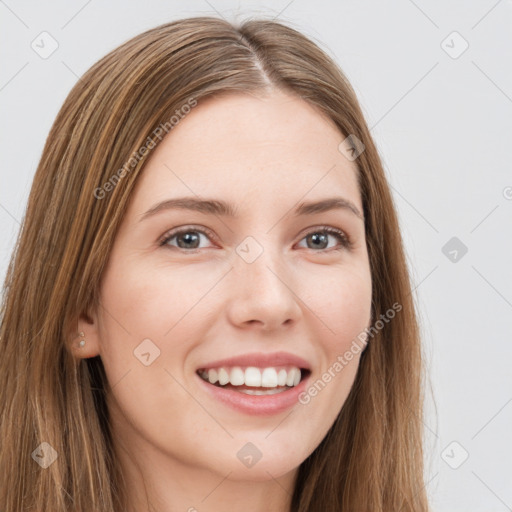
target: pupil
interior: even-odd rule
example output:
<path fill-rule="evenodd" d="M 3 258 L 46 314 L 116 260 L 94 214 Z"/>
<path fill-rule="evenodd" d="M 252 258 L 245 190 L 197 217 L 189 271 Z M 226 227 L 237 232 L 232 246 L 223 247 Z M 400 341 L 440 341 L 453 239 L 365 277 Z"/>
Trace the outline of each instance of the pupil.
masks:
<path fill-rule="evenodd" d="M 326 237 L 327 236 L 323 235 L 314 234 L 310 236 L 314 239 L 312 240 L 319 241 L 317 240 L 322 239 L 324 240 L 320 240 L 320 244 L 321 243 L 326 241 Z M 318 246 L 318 244 L 315 245 Z"/>
<path fill-rule="evenodd" d="M 187 233 L 183 235 L 179 238 L 185 240 L 185 243 L 188 244 L 193 243 L 195 238 L 195 242 L 199 241 L 198 240 L 198 236 L 196 235 L 192 235 L 189 233 Z M 197 242 L 196 245 L 193 246 L 193 248 L 196 248 L 197 246 Z M 191 248 L 188 246 L 187 244 L 187 248 Z"/>

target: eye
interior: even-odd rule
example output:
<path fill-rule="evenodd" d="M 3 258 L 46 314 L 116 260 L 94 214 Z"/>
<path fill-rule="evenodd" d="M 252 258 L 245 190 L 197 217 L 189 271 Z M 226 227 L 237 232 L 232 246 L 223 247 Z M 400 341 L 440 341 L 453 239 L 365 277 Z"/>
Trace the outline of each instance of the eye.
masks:
<path fill-rule="evenodd" d="M 197 249 L 200 242 L 201 235 L 208 237 L 215 238 L 211 231 L 204 228 L 199 229 L 193 226 L 189 226 L 181 229 L 174 230 L 165 234 L 163 239 L 159 243 L 160 246 L 166 246 L 176 247 L 180 249 L 190 249 L 194 250 Z M 176 246 L 168 242 L 176 238 L 178 245 Z M 192 250 L 187 252 L 193 252 Z"/>
<path fill-rule="evenodd" d="M 205 238 L 212 239 L 216 238 L 213 232 L 205 228 L 199 228 L 192 226 L 182 228 L 173 230 L 165 234 L 159 242 L 159 246 L 168 246 L 186 250 L 186 252 L 196 252 L 199 247 L 201 236 L 202 234 Z M 312 246 L 307 247 L 321 250 L 313 252 L 325 252 L 326 248 L 325 244 L 328 244 L 328 239 L 329 235 L 336 238 L 339 242 L 339 246 L 332 250 L 352 249 L 353 244 L 350 238 L 342 231 L 336 228 L 325 226 L 309 231 L 302 240 L 311 240 Z M 176 244 L 170 244 L 174 239 L 176 239 Z"/>
<path fill-rule="evenodd" d="M 303 239 L 309 240 L 313 243 L 313 248 L 319 248 L 324 250 L 328 247 L 324 244 L 328 244 L 328 235 L 332 236 L 338 239 L 340 246 L 334 248 L 334 250 L 351 249 L 353 244 L 350 238 L 342 231 L 336 228 L 324 226 L 308 232 Z M 314 251 L 318 253 L 323 251 Z"/>

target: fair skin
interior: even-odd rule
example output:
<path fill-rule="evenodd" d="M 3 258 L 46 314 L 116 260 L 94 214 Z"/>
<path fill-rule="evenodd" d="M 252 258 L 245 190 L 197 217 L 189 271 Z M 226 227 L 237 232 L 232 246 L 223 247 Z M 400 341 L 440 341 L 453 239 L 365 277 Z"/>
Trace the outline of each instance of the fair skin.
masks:
<path fill-rule="evenodd" d="M 195 372 L 201 363 L 251 352 L 291 352 L 311 363 L 311 384 L 321 377 L 371 321 L 371 279 L 363 220 L 346 207 L 297 217 L 292 214 L 298 204 L 338 196 L 350 201 L 362 215 L 363 209 L 356 178 L 356 165 L 341 154 L 337 147 L 344 138 L 334 124 L 303 100 L 278 91 L 265 98 L 241 94 L 203 100 L 156 147 L 135 189 L 115 242 L 101 283 L 101 307 L 80 318 L 78 328 L 85 333 L 86 345 L 76 350 L 80 357 L 101 356 L 112 391 L 108 396 L 115 445 L 128 486 L 127 502 L 133 511 L 247 512 L 288 511 L 299 465 L 316 449 L 338 416 L 356 376 L 360 357 L 359 353 L 306 405 L 297 403 L 282 413 L 260 416 L 237 411 L 216 400 L 206 393 Z M 160 201 L 183 196 L 224 200 L 236 206 L 236 217 L 180 209 L 163 210 L 140 221 L 142 215 Z M 249 264 L 235 250 L 250 235 L 264 250 L 256 260 Z M 133 352 L 147 338 L 159 348 L 161 354 L 146 367 Z M 250 441 L 263 455 L 251 468 L 241 463 L 236 453 Z M 347 250 L 336 236 L 322 229 L 325 225 L 344 231 L 354 245 Z M 157 242 L 172 229 L 185 227 L 192 242 L 182 235 L 170 239 L 161 247 Z M 197 230 L 211 230 L 212 237 Z"/>

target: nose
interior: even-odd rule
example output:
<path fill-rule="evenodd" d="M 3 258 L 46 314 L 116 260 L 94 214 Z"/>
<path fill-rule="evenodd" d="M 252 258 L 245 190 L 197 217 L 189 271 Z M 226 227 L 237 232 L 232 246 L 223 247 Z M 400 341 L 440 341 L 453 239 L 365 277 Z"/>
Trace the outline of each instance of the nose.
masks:
<path fill-rule="evenodd" d="M 289 271 L 277 255 L 271 255 L 267 249 L 252 263 L 245 262 L 243 258 L 235 257 L 234 266 L 230 279 L 229 303 L 227 305 L 227 313 L 229 321 L 238 328 L 251 328 L 270 331 L 286 326 L 290 327 L 296 323 L 301 315 L 300 301 Z"/>

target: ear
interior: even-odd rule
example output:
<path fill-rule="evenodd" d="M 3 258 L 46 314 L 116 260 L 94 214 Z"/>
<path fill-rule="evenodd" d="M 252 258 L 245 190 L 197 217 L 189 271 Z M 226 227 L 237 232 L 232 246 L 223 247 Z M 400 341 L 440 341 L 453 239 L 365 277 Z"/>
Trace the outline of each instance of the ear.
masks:
<path fill-rule="evenodd" d="M 82 359 L 94 357 L 100 355 L 99 329 L 97 316 L 93 313 L 88 312 L 84 312 L 79 315 L 78 321 L 74 322 L 74 327 L 68 337 L 68 345 L 72 354 L 78 359 Z"/>

